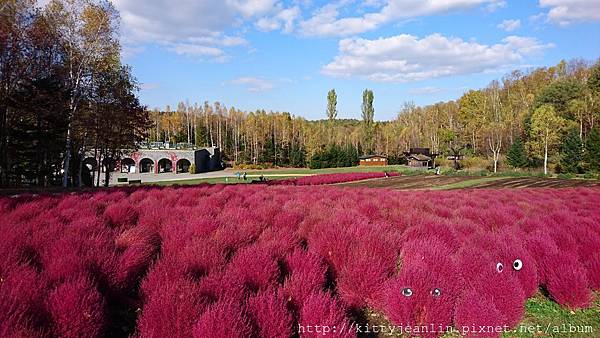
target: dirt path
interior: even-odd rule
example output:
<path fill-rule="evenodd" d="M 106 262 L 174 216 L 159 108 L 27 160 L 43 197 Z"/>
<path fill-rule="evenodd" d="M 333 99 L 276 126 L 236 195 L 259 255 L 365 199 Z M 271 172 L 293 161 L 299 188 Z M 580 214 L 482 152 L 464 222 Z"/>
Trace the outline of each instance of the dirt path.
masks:
<path fill-rule="evenodd" d="M 488 188 L 492 189 L 505 188 L 561 188 L 584 187 L 600 187 L 600 181 L 596 180 L 570 179 L 562 179 L 531 177 L 501 178 L 495 177 L 445 176 L 403 176 L 362 181 L 342 183 L 337 185 L 343 187 L 356 187 L 387 188 L 401 190 L 428 189 L 452 189 L 467 188 L 484 189 Z M 473 183 L 471 186 L 469 180 Z"/>

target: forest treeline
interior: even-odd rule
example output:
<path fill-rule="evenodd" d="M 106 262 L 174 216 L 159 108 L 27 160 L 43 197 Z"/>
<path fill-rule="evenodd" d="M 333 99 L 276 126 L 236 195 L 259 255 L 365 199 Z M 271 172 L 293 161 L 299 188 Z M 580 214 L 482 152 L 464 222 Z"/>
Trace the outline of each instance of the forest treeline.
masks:
<path fill-rule="evenodd" d="M 122 156 L 122 149 L 134 148 L 138 142 L 146 139 L 146 132 L 152 127 L 147 110 L 137 99 L 137 84 L 128 67 L 121 63 L 118 29 L 119 15 L 110 2 L 99 0 L 52 0 L 43 8 L 39 8 L 36 0 L 0 0 L 0 186 L 37 185 L 92 185 L 88 167 L 83 165 L 84 156 L 94 155 L 109 166 Z"/>
<path fill-rule="evenodd" d="M 390 163 L 401 163 L 403 152 L 413 147 L 425 147 L 444 155 L 465 155 L 467 159 L 493 171 L 503 167 L 542 168 L 546 171 L 577 173 L 600 170 L 600 63 L 578 60 L 564 61 L 555 66 L 512 72 L 480 89 L 470 90 L 456 100 L 419 107 L 412 103 L 400 103 L 398 116 L 390 121 L 377 121 L 373 103 L 377 100 L 377 93 L 367 89 L 362 93 L 361 119 L 337 119 L 337 94 L 334 89 L 323 95 L 323 120 L 311 121 L 288 113 L 261 110 L 246 112 L 220 103 L 186 104 L 149 112 L 137 99 L 138 86 L 130 68 L 121 62 L 119 38 L 119 14 L 108 0 L 51 0 L 41 9 L 36 0 L 0 0 L 0 168 L 0 186 L 32 184 L 43 186 L 60 184 L 64 186 L 91 185 L 91 177 L 96 177 L 98 185 L 101 174 L 91 175 L 83 160 L 92 155 L 101 163 L 111 168 L 123 155 L 123 151 L 134 149 L 144 140 L 220 147 L 225 161 L 233 165 L 310 167 L 314 168 L 355 165 L 360 155 L 377 154 L 389 156 Z"/>
<path fill-rule="evenodd" d="M 175 109 L 155 110 L 150 113 L 154 126 L 149 133 L 151 141 L 193 143 L 199 146 L 219 146 L 227 160 L 233 163 L 275 166 L 338 166 L 356 163 L 358 156 L 373 153 L 389 156 L 391 164 L 401 162 L 403 153 L 413 147 L 426 147 L 437 153 L 448 155 L 458 154 L 481 159 L 493 172 L 501 165 L 513 167 L 547 167 L 564 172 L 600 170 L 598 123 L 600 119 L 600 63 L 573 60 L 568 62 L 564 61 L 555 66 L 538 68 L 527 71 L 514 71 L 480 89 L 470 90 L 456 100 L 420 107 L 410 102 L 402 104 L 397 117 L 391 121 L 374 122 L 373 100 L 377 97 L 370 91 L 363 92 L 362 120 L 337 119 L 337 94 L 332 89 L 323 100 L 324 120 L 312 121 L 286 113 L 261 110 L 246 112 L 217 102 L 191 105 L 181 102 Z M 564 144 L 567 138 L 572 144 Z"/>

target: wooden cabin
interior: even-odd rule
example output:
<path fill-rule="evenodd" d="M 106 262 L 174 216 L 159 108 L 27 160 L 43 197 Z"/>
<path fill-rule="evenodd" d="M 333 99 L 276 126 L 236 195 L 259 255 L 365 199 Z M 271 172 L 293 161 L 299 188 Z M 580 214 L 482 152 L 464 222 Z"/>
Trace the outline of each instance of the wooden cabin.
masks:
<path fill-rule="evenodd" d="M 388 165 L 388 161 L 387 157 L 378 155 L 366 155 L 368 156 L 363 156 L 359 158 L 359 165 L 362 166 L 386 166 Z"/>
<path fill-rule="evenodd" d="M 435 168 L 435 159 L 437 156 L 437 154 L 432 154 L 429 148 L 410 148 L 410 152 L 405 152 L 404 154 L 409 166 L 413 168 L 422 168 L 424 169 Z"/>

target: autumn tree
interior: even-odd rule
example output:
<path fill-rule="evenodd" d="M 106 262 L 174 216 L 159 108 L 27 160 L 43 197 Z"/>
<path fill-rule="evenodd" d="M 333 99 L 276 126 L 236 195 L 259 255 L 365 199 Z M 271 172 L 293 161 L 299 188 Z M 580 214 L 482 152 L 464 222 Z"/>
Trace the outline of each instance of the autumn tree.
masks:
<path fill-rule="evenodd" d="M 544 160 L 543 169 L 544 167 L 544 174 L 548 175 L 548 160 L 549 154 L 560 139 L 561 131 L 566 121 L 556 113 L 555 108 L 551 105 L 542 105 L 535 110 L 532 116 L 531 121 L 530 141 L 529 145 L 533 152 L 537 155 L 543 156 Z"/>
<path fill-rule="evenodd" d="M 492 153 L 494 169 L 494 173 L 497 173 L 498 164 L 503 144 L 503 140 L 506 127 L 504 117 L 504 112 L 502 107 L 502 103 L 500 99 L 500 88 L 498 82 L 494 81 L 487 89 L 485 92 L 485 104 L 484 108 L 486 125 L 485 130 L 485 135 L 487 142 L 488 148 Z"/>
<path fill-rule="evenodd" d="M 67 117 L 67 131 L 66 136 L 62 186 L 66 187 L 69 183 L 74 133 L 73 126 L 73 121 L 77 119 L 80 107 L 85 95 L 95 75 L 108 67 L 114 66 L 119 58 L 118 25 L 118 14 L 110 2 L 100 0 L 96 1 L 88 0 L 51 0 L 45 10 L 45 16 L 58 38 L 57 42 L 64 51 L 64 65 L 67 76 L 67 85 L 70 94 L 69 101 L 69 113 Z"/>
<path fill-rule="evenodd" d="M 366 89 L 363 92 L 363 97 L 361 109 L 362 113 L 364 136 L 365 134 L 365 142 L 367 146 L 367 152 L 373 152 L 374 113 L 374 109 L 373 105 L 374 97 L 372 90 Z"/>

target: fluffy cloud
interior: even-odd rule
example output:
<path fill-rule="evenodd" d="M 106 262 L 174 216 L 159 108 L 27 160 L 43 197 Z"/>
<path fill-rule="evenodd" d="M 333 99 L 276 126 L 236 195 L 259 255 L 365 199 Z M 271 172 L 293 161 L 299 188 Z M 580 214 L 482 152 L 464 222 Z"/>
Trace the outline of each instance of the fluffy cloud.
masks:
<path fill-rule="evenodd" d="M 561 25 L 566 25 L 578 21 L 600 21 L 600 1 L 580 0 L 540 0 L 539 3 L 540 7 L 548 7 L 550 8 L 547 14 L 547 19 L 551 22 Z"/>
<path fill-rule="evenodd" d="M 330 63 L 323 67 L 322 72 L 327 75 L 337 77 L 357 77 L 379 82 L 404 82 L 422 80 L 446 76 L 478 73 L 516 65 L 524 62 L 526 58 L 540 53 L 553 45 L 543 44 L 534 38 L 513 36 L 507 37 L 497 44 L 489 45 L 466 41 L 458 38 L 449 38 L 439 34 L 433 34 L 421 39 L 411 35 L 403 34 L 395 36 L 373 40 L 358 38 L 344 39 L 339 42 L 339 55 Z"/>
<path fill-rule="evenodd" d="M 300 33 L 306 36 L 347 36 L 373 30 L 389 22 L 404 20 L 431 15 L 439 14 L 472 8 L 482 5 L 487 5 L 487 10 L 493 10 L 499 7 L 502 7 L 505 1 L 495 0 L 447 0 L 443 1 L 429 0 L 390 0 L 379 11 L 365 14 L 358 17 L 349 17 L 339 18 L 339 11 L 345 3 L 344 2 L 325 5 L 314 12 L 312 17 L 300 23 Z"/>
<path fill-rule="evenodd" d="M 224 33 L 241 24 L 246 20 L 267 14 L 273 8 L 276 0 L 254 0 L 246 1 L 236 0 L 212 1 L 180 0 L 176 2 L 165 0 L 151 0 L 141 3 L 135 0 L 114 0 L 115 7 L 120 11 L 124 36 L 123 42 L 128 49 L 135 50 L 135 46 L 149 42 L 159 44 L 178 54 L 197 58 L 201 58 L 222 60 L 226 53 L 224 48 L 243 45 L 247 42 L 241 37 L 228 35 Z"/>
<path fill-rule="evenodd" d="M 521 27 L 521 21 L 517 19 L 518 20 L 505 20 L 501 22 L 497 27 L 509 32 L 513 31 Z"/>
<path fill-rule="evenodd" d="M 276 14 L 270 17 L 263 17 L 258 20 L 255 25 L 259 30 L 267 32 L 282 29 L 284 32 L 289 33 L 294 29 L 294 24 L 295 22 L 301 14 L 300 8 L 296 6 L 289 8 L 280 8 Z"/>
<path fill-rule="evenodd" d="M 409 90 L 409 94 L 418 95 L 426 95 L 438 93 L 442 91 L 442 89 L 438 87 L 429 86 L 427 87 L 414 88 Z"/>
<path fill-rule="evenodd" d="M 243 77 L 232 80 L 228 83 L 235 85 L 241 85 L 246 87 L 248 91 L 253 92 L 263 92 L 274 88 L 274 84 L 267 80 L 261 78 L 251 77 Z"/>

